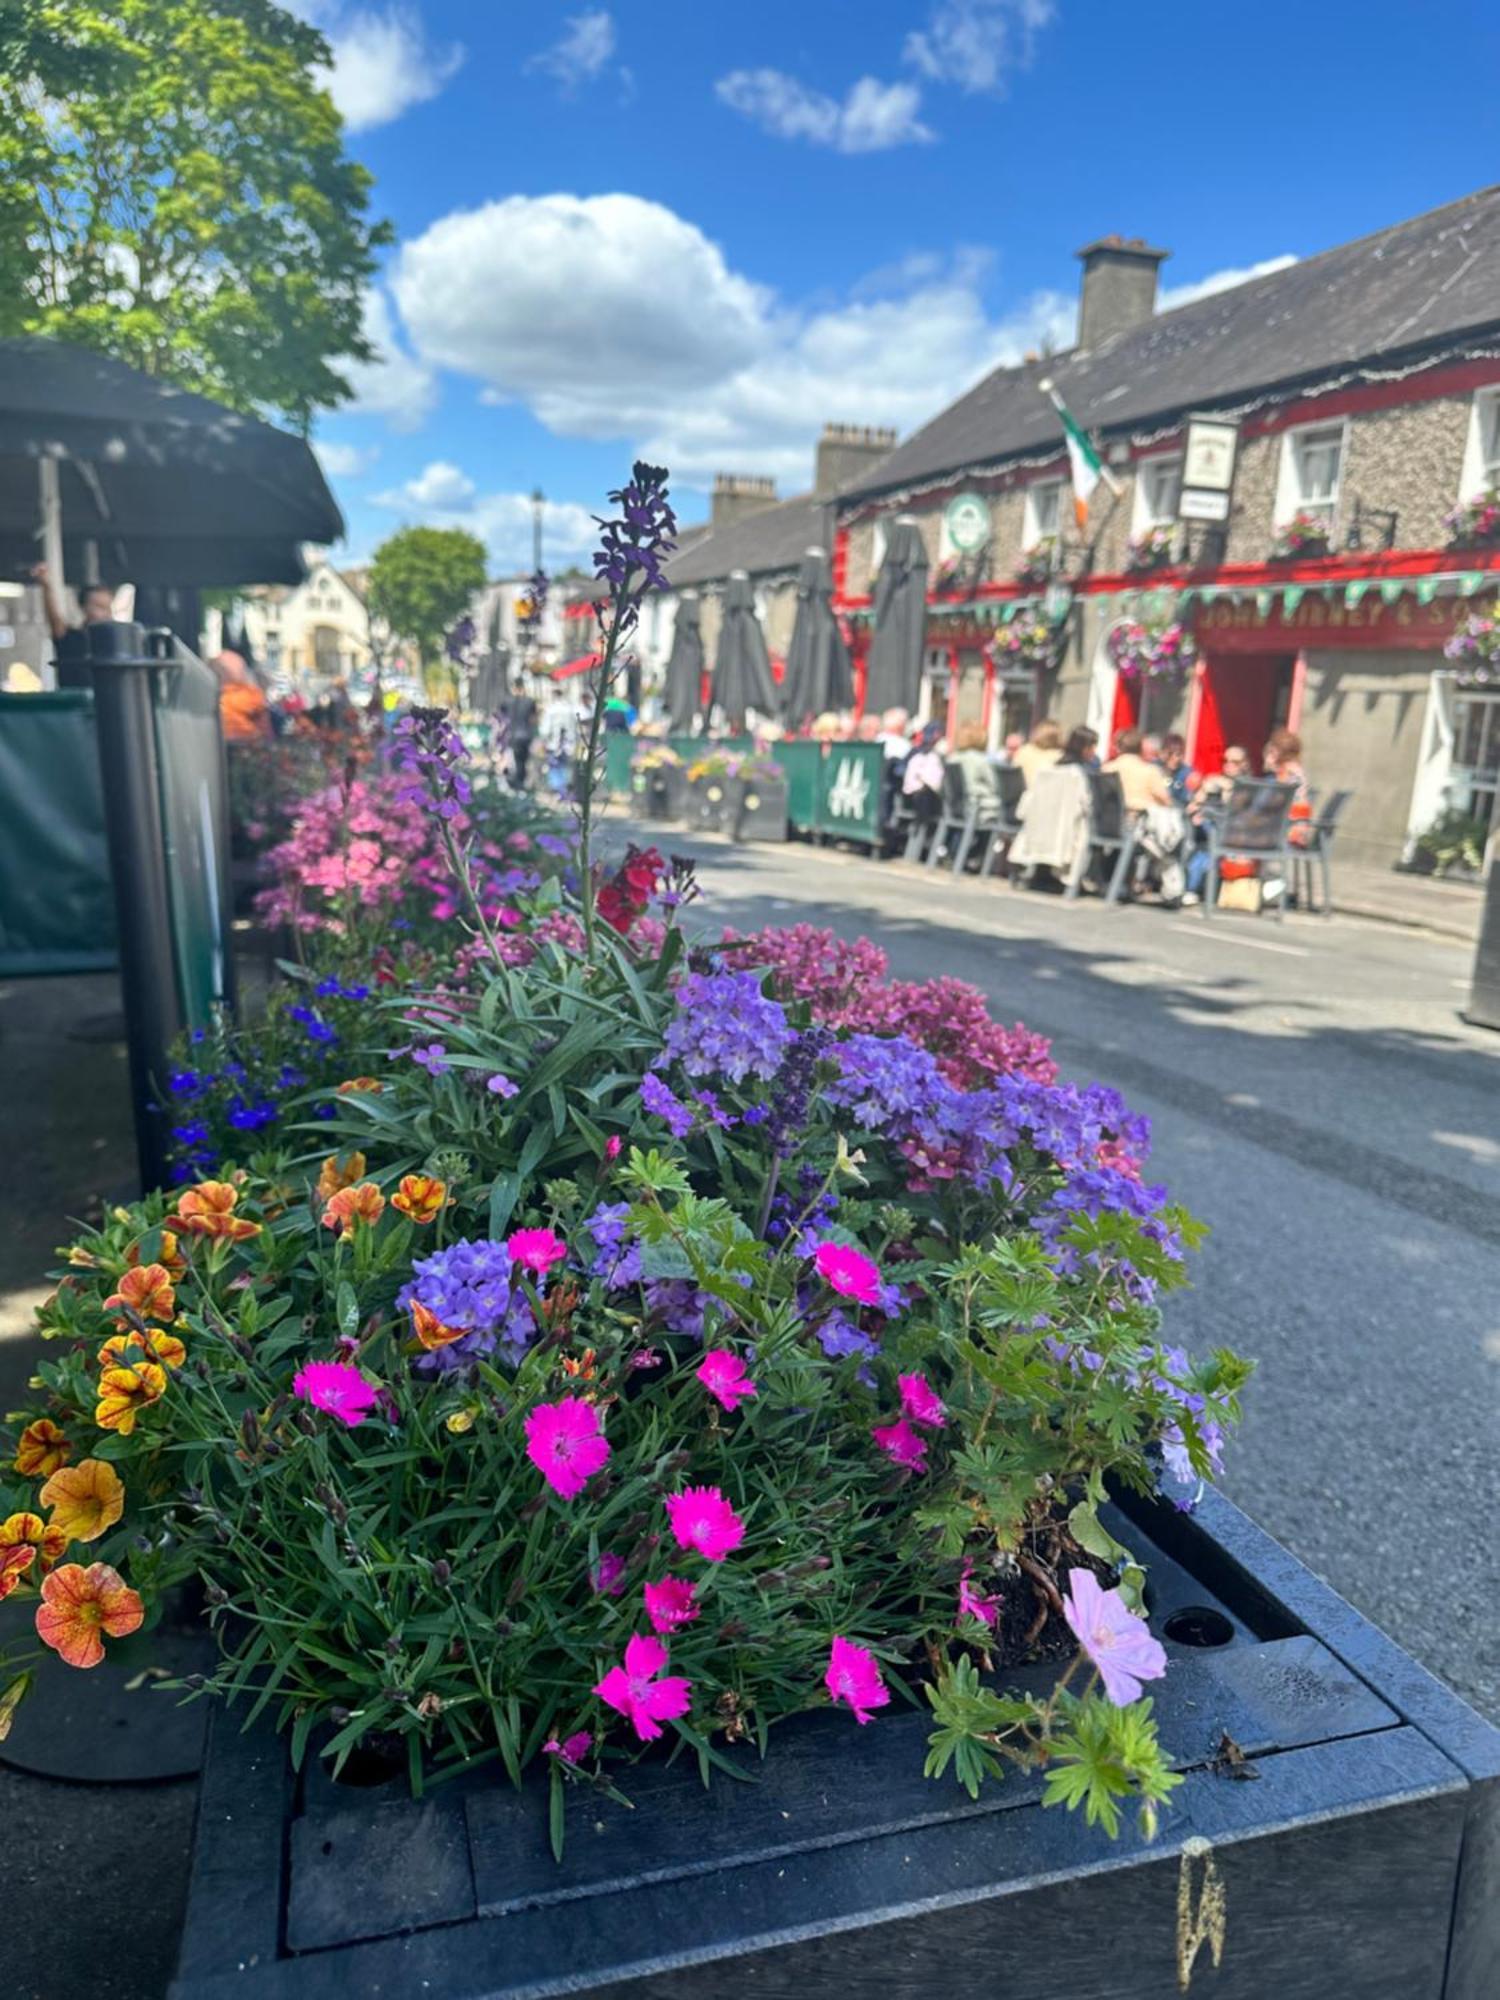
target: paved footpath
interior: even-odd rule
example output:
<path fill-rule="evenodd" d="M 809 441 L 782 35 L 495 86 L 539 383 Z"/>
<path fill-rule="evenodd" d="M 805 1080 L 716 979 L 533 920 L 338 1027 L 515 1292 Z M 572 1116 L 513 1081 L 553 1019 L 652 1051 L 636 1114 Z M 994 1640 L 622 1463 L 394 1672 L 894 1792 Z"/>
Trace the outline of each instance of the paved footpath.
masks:
<path fill-rule="evenodd" d="M 698 854 L 706 896 L 696 913 L 741 928 L 805 920 L 878 940 L 899 976 L 956 975 L 983 987 L 997 1016 L 1050 1034 L 1065 1074 L 1108 1080 L 1154 1120 L 1153 1171 L 1213 1227 L 1191 1291 L 1168 1302 L 1168 1328 L 1190 1348 L 1226 1342 L 1261 1362 L 1225 1485 L 1261 1522 L 1475 1704 L 1500 1721 L 1500 1596 L 1494 1528 L 1500 1502 L 1500 1037 L 1461 1022 L 1471 952 L 1452 938 L 1343 916 L 1271 919 L 1074 902 L 803 845 L 736 848 L 723 841 L 662 841 Z"/>

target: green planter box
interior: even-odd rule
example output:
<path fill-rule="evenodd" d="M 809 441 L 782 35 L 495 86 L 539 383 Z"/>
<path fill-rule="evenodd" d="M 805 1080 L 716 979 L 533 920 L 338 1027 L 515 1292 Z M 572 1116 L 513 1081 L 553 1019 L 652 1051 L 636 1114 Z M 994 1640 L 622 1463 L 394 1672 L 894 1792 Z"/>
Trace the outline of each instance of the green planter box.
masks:
<path fill-rule="evenodd" d="M 783 841 L 787 838 L 788 816 L 788 783 L 780 773 L 773 777 L 755 778 L 737 778 L 732 781 L 733 833 L 737 841 Z"/>

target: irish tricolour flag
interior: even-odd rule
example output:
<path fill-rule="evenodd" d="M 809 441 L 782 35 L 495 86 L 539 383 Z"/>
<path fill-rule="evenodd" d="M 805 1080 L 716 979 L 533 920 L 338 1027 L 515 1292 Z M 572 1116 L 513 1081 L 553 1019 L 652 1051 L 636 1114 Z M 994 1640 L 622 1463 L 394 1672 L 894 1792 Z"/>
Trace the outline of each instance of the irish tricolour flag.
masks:
<path fill-rule="evenodd" d="M 1037 385 L 1054 405 L 1063 425 L 1068 451 L 1076 517 L 1080 533 L 1086 526 L 1091 495 L 1101 479 L 1118 498 L 1121 489 L 1102 461 L 1095 446 L 1057 393 L 1052 382 L 1044 378 Z"/>

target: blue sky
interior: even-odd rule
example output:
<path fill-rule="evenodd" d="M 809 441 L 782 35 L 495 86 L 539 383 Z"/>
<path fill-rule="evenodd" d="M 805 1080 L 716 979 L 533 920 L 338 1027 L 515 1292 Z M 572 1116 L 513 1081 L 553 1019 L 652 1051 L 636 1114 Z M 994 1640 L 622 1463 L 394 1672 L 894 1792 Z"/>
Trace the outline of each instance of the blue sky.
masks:
<path fill-rule="evenodd" d="M 469 525 L 485 539 L 497 572 L 526 564 L 532 487 L 545 489 L 549 567 L 586 550 L 589 514 L 639 451 L 670 464 L 685 520 L 701 516 L 714 470 L 772 473 L 784 494 L 805 488 L 824 419 L 915 427 L 994 364 L 1071 335 L 1079 244 L 1114 229 L 1168 247 L 1167 296 L 1307 254 L 1454 198 L 1494 178 L 1496 129 L 1485 82 L 1500 66 L 1500 18 L 1474 0 L 1436 10 L 1405 0 L 1368 0 L 1358 9 L 1276 0 L 1222 7 L 1193 0 L 1147 8 L 1097 0 L 766 0 L 746 9 L 708 0 L 516 5 L 513 0 L 294 0 L 333 44 L 331 86 L 398 236 L 367 310 L 383 361 L 355 372 L 358 401 L 321 422 L 317 439 L 351 529 L 343 555 L 362 558 L 404 521 Z"/>

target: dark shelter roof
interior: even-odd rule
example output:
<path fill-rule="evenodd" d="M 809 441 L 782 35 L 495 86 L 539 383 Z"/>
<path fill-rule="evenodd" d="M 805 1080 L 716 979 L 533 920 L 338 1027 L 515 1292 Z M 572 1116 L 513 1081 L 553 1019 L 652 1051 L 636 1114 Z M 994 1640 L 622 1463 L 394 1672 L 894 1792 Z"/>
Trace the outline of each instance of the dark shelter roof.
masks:
<path fill-rule="evenodd" d="M 1098 345 L 995 371 L 910 437 L 866 477 L 843 489 L 841 500 L 891 491 L 953 471 L 1063 444 L 1057 415 L 1037 385 L 1046 376 L 1084 427 L 1111 432 L 1218 404 L 1232 406 L 1254 391 L 1313 385 L 1381 356 L 1387 363 L 1455 342 L 1462 335 L 1500 327 L 1500 187 L 1489 187 L 1431 212 L 1170 311 Z"/>
<path fill-rule="evenodd" d="M 781 571 L 796 572 L 808 547 L 824 541 L 827 501 L 810 494 L 763 507 L 725 526 L 696 535 L 690 546 L 682 545 L 665 569 L 671 587 L 680 589 L 726 578 L 733 570 L 743 570 L 752 577 Z"/>
<path fill-rule="evenodd" d="M 34 337 L 0 339 L 0 565 L 13 573 L 39 558 L 38 460 L 46 454 L 58 459 L 66 561 L 70 578 L 80 575 L 84 542 L 93 540 L 106 580 L 180 586 L 300 581 L 303 574 L 300 545 L 339 540 L 345 526 L 314 455 L 305 441 L 87 349 Z"/>

